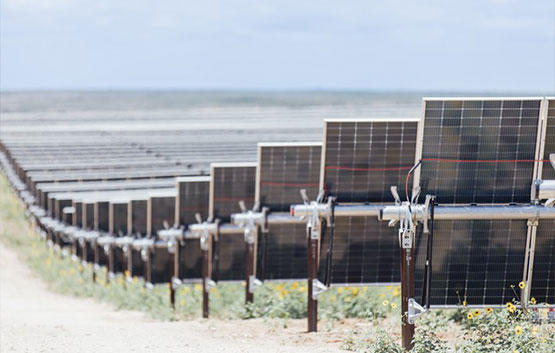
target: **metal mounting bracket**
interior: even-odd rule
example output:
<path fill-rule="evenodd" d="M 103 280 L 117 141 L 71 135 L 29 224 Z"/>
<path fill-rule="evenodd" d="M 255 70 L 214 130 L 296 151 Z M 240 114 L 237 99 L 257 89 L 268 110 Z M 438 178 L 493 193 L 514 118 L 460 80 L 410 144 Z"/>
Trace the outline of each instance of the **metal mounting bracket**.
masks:
<path fill-rule="evenodd" d="M 249 280 L 248 287 L 249 293 L 254 293 L 254 291 L 263 285 L 263 282 L 258 279 L 253 275 L 251 275 L 249 276 Z"/>
<path fill-rule="evenodd" d="M 323 293 L 328 290 L 328 287 L 317 279 L 313 279 L 312 282 L 312 296 L 313 300 L 318 300 L 319 296 Z"/>
<path fill-rule="evenodd" d="M 183 284 L 181 280 L 180 279 L 176 277 L 172 277 L 171 281 L 172 287 L 174 290 L 181 286 Z"/>
<path fill-rule="evenodd" d="M 427 310 L 423 307 L 413 298 L 409 298 L 408 303 L 408 313 L 407 322 L 412 325 L 414 325 L 416 319 L 427 312 Z"/>
<path fill-rule="evenodd" d="M 205 279 L 205 291 L 208 292 L 210 292 L 208 291 L 216 286 L 216 282 L 213 280 L 207 277 Z"/>

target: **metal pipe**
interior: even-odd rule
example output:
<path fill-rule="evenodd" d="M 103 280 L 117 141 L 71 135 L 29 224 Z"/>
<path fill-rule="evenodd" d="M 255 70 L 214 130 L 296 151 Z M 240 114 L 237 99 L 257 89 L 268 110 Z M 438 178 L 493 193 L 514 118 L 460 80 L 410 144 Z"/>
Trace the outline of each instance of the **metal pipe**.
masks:
<path fill-rule="evenodd" d="M 434 215 L 435 220 L 480 220 L 527 219 L 555 219 L 555 208 L 536 205 L 518 205 L 506 206 L 435 206 Z M 379 218 L 383 221 L 398 220 L 403 219 L 407 216 L 404 211 L 408 206 L 403 205 L 399 206 L 386 206 L 381 210 Z M 410 206 L 412 213 L 418 221 L 424 221 L 425 215 L 423 205 Z M 340 205 L 335 207 L 341 208 Z"/>
<path fill-rule="evenodd" d="M 381 210 L 386 206 L 384 205 L 343 205 L 339 204 L 334 207 L 334 217 L 349 216 L 379 216 Z M 297 218 L 302 217 L 312 216 L 314 212 L 314 206 L 312 205 L 299 204 L 299 205 L 291 205 L 291 215 Z M 331 207 L 327 204 L 319 204 L 318 212 L 321 217 L 325 217 L 328 213 L 331 214 Z"/>

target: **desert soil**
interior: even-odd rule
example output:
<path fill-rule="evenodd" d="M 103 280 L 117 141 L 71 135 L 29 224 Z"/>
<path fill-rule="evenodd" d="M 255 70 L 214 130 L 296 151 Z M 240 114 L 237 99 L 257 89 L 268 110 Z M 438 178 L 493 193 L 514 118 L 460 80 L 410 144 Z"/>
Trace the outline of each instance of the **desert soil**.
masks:
<path fill-rule="evenodd" d="M 61 295 L 49 291 L 44 283 L 31 272 L 12 250 L 0 243 L 0 352 L 54 352 L 58 353 L 73 352 L 93 353 L 114 352 L 277 352 L 345 352 L 339 349 L 340 343 L 353 324 L 340 325 L 329 332 L 305 333 L 306 320 L 289 320 L 285 329 L 279 320 L 238 320 L 226 321 L 213 319 L 175 322 L 156 321 L 139 312 L 119 311 L 106 304 L 93 300 Z"/>

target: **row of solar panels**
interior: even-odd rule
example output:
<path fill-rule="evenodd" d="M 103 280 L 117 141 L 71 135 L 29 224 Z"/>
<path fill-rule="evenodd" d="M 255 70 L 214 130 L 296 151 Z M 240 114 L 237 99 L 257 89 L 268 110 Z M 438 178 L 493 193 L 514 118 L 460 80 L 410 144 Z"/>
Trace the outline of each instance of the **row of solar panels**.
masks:
<path fill-rule="evenodd" d="M 555 153 L 555 100 L 538 98 L 424 99 L 422 120 L 330 120 L 325 123 L 323 146 L 315 143 L 259 144 L 258 164 L 213 165 L 209 178 L 178 178 L 175 195 L 165 189 L 175 183 L 165 175 L 155 181 L 64 182 L 66 173 L 45 173 L 43 178 L 26 180 L 38 201 L 52 217 L 78 227 L 116 234 L 148 236 L 153 238 L 152 282 L 169 281 L 170 266 L 167 244 L 155 237 L 166 225 L 185 226 L 195 223 L 195 213 L 200 213 L 202 219 L 216 218 L 227 224 L 233 214 L 242 212 L 237 202 L 244 201 L 249 209 L 256 203 L 269 208 L 270 212 L 286 212 L 291 204 L 300 203 L 299 189 L 306 189 L 310 199 L 314 199 L 320 190 L 344 204 L 391 204 L 396 203 L 389 186 L 397 185 L 401 196 L 420 186 L 422 195 L 433 194 L 441 205 L 503 204 L 529 204 L 535 202 L 533 186 L 536 179 L 555 179 L 555 171 L 548 164 L 549 153 Z M 502 305 L 516 296 L 511 287 L 519 283 L 527 270 L 527 254 L 530 247 L 530 225 L 524 220 L 443 220 L 435 222 L 433 282 L 431 296 L 432 305 L 446 307 L 457 305 L 464 300 L 471 306 Z M 387 284 L 399 282 L 399 243 L 394 231 L 374 216 L 335 216 L 333 250 L 329 275 L 333 284 Z M 269 230 L 260 233 L 256 249 L 257 277 L 264 280 L 306 279 L 307 250 L 305 225 L 301 221 L 267 225 Z M 537 226 L 531 294 L 537 302 L 552 303 L 555 299 L 555 220 L 541 220 Z M 218 280 L 245 280 L 243 237 L 222 233 L 212 251 L 213 277 Z M 178 274 L 183 281 L 200 280 L 201 249 L 198 240 L 184 238 L 180 248 Z M 127 268 L 140 276 L 144 270 L 140 255 L 149 241 L 119 242 L 123 249 L 128 246 L 133 255 L 123 259 L 123 251 L 117 263 L 134 265 Z M 416 286 L 418 296 L 423 278 L 426 237 L 417 238 L 416 257 Z M 87 247 L 99 243 L 77 235 L 84 260 Z M 416 163 L 421 163 L 415 171 L 414 184 L 406 175 Z M 320 261 L 320 276 L 327 275 L 327 262 Z M 142 172 L 127 170 L 128 178 L 143 177 Z M 64 219 L 63 210 L 72 205 L 72 216 Z M 330 236 L 322 238 L 322 251 L 328 248 Z M 132 184 L 136 191 L 104 192 L 100 190 L 125 190 Z M 72 233 L 63 227 L 58 239 L 70 241 L 63 233 Z M 105 179 L 118 178 L 120 174 L 108 173 Z M 113 271 L 127 267 L 113 265 Z M 91 196 L 105 194 L 104 199 Z M 104 263 L 100 256 L 96 262 Z"/>

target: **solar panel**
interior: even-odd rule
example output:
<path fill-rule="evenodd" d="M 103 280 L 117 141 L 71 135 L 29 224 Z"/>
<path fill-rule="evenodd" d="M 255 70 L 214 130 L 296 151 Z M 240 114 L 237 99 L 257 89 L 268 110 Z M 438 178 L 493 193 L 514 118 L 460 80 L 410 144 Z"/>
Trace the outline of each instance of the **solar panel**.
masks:
<path fill-rule="evenodd" d="M 532 266 L 532 274 L 530 292 L 530 298 L 534 298 L 537 303 L 555 303 L 555 221 L 551 220 L 540 220 L 537 229 L 535 243 L 535 251 Z M 547 99 L 547 111 L 546 118 L 544 122 L 545 130 L 543 138 L 544 143 L 543 156 L 544 163 L 541 169 L 541 173 L 537 178 L 545 180 L 555 180 L 555 170 L 551 165 L 549 161 L 549 155 L 555 152 L 555 99 Z"/>
<path fill-rule="evenodd" d="M 254 203 L 256 175 L 256 163 L 213 163 L 211 167 L 210 201 L 209 214 L 213 217 L 223 222 L 230 222 L 231 214 L 241 212 L 238 202 L 243 200 L 247 208 L 252 208 Z M 213 243 L 213 278 L 218 281 L 234 281 L 243 280 L 245 276 L 245 244 L 243 234 L 219 234 L 218 243 Z"/>
<path fill-rule="evenodd" d="M 548 99 L 547 114 L 547 118 L 544 124 L 546 132 L 544 138 L 545 143 L 544 150 L 543 158 L 544 162 L 543 165 L 541 178 L 545 180 L 555 180 L 555 170 L 550 164 L 549 159 L 549 155 L 555 153 L 555 99 Z"/>
<path fill-rule="evenodd" d="M 153 195 L 149 196 L 147 206 L 147 235 L 151 235 L 156 236 L 158 231 L 165 229 L 165 223 L 171 226 L 175 213 L 175 201 L 176 197 L 174 192 L 173 195 Z"/>
<path fill-rule="evenodd" d="M 422 160 L 422 165 L 415 172 L 415 184 L 422 187 L 421 201 L 426 194 L 435 195 L 438 204 L 488 204 L 529 203 L 534 175 L 539 127 L 541 99 L 509 99 L 481 98 L 475 99 L 438 99 L 424 99 L 422 130 L 419 136 L 421 147 L 416 160 Z"/>
<path fill-rule="evenodd" d="M 170 276 L 170 256 L 167 247 L 159 247 L 155 246 L 151 253 L 151 283 L 155 284 L 164 283 L 169 283 L 171 279 Z"/>
<path fill-rule="evenodd" d="M 213 248 L 214 263 L 213 278 L 216 281 L 235 281 L 244 280 L 245 276 L 245 243 L 243 234 L 219 234 L 217 243 L 214 243 L 215 248 Z"/>
<path fill-rule="evenodd" d="M 309 198 L 316 199 L 319 189 L 320 164 L 322 143 L 258 143 L 258 163 L 257 202 L 267 207 L 273 212 L 289 212 L 289 207 L 293 203 L 302 201 L 300 195 L 300 189 L 306 189 Z"/>
<path fill-rule="evenodd" d="M 94 217 L 94 213 L 95 203 L 93 202 L 84 202 L 83 205 L 83 228 L 90 230 L 92 230 L 95 228 Z"/>
<path fill-rule="evenodd" d="M 107 232 L 109 231 L 109 201 L 97 201 L 94 206 L 95 222 L 95 230 Z"/>
<path fill-rule="evenodd" d="M 211 177 L 208 176 L 204 177 L 183 177 L 177 178 L 177 194 L 175 214 L 175 222 L 178 226 L 196 223 L 195 214 L 200 214 L 202 219 L 207 219 L 209 212 L 209 197 Z M 202 254 L 199 239 L 183 239 L 179 248 L 179 260 L 178 277 L 185 282 L 199 281 L 202 277 Z"/>
<path fill-rule="evenodd" d="M 81 201 L 73 201 L 73 206 L 75 209 L 75 211 L 73 215 L 73 225 L 77 227 L 83 227 L 83 202 Z"/>
<path fill-rule="evenodd" d="M 555 303 L 555 220 L 540 220 L 537 230 L 536 236 L 534 262 L 533 263 L 533 273 L 531 281 L 531 289 L 530 298 L 534 298 L 538 304 L 543 303 L 547 303 L 551 304 Z"/>
<path fill-rule="evenodd" d="M 460 221 L 435 221 L 434 226 L 432 282 L 430 294 L 430 305 L 438 307 L 449 307 L 459 305 L 466 301 L 468 306 L 501 306 L 521 295 L 518 286 L 523 277 L 526 245 L 527 222 L 522 220 L 464 220 Z M 421 299 L 427 238 L 424 233 L 417 237 L 417 245 L 415 251 L 415 297 Z M 514 292 L 511 286 L 516 288 Z"/>
<path fill-rule="evenodd" d="M 339 203 L 360 203 L 365 202 L 381 204 L 395 202 L 389 188 L 393 185 L 398 186 L 399 195 L 405 195 L 407 174 L 414 164 L 419 119 L 368 119 L 366 120 L 330 120 L 325 122 L 324 145 L 322 160 L 321 184 L 329 196 L 334 196 Z M 334 237 L 329 280 L 332 285 L 359 284 L 385 284 L 398 283 L 400 279 L 399 259 L 400 251 L 397 237 L 387 223 L 381 222 L 375 217 L 344 217 L 335 217 Z M 327 272 L 327 252 L 331 238 L 330 229 L 326 229 L 321 244 L 321 256 L 319 273 L 320 281 L 324 282 Z"/>
<path fill-rule="evenodd" d="M 128 231 L 127 229 L 128 217 L 127 213 L 128 209 L 128 201 L 111 201 L 109 204 L 109 223 L 110 233 L 116 235 L 120 234 L 125 235 Z"/>
<path fill-rule="evenodd" d="M 309 198 L 314 199 L 318 196 L 322 143 L 259 143 L 258 148 L 258 167 L 256 199 L 262 206 L 269 207 L 271 212 L 288 212 L 291 204 L 301 202 L 300 190 L 305 189 Z M 257 248 L 257 277 L 263 280 L 301 279 L 307 277 L 307 241 L 305 224 L 269 224 L 267 233 L 260 235 Z"/>
<path fill-rule="evenodd" d="M 405 194 L 405 181 L 407 173 L 414 164 L 414 160 L 418 125 L 418 119 L 408 120 L 379 120 L 330 120 L 325 122 L 323 159 L 321 187 L 325 189 L 328 195 L 336 197 L 337 202 L 345 203 L 370 202 L 395 202 L 390 191 L 390 186 L 397 185 L 400 196 Z"/>
<path fill-rule="evenodd" d="M 181 178 L 177 178 L 177 193 L 175 222 L 177 226 L 183 225 L 187 225 L 192 223 L 196 223 L 195 214 L 199 213 L 202 219 L 206 219 L 208 217 L 209 209 L 209 203 L 210 177 L 183 177 Z"/>
<path fill-rule="evenodd" d="M 63 209 L 66 207 L 70 207 L 72 204 L 72 200 L 66 199 L 56 199 L 55 202 L 55 218 L 60 221 L 63 221 L 64 217 L 63 216 Z"/>
<path fill-rule="evenodd" d="M 130 209 L 128 211 L 130 217 L 128 226 L 131 234 L 136 235 L 134 234 L 146 235 L 147 231 L 147 221 L 146 223 L 147 215 L 147 199 L 135 199 L 130 201 L 129 206 Z"/>
<path fill-rule="evenodd" d="M 202 251 L 200 247 L 200 241 L 197 239 L 184 239 L 182 242 L 182 246 L 179 247 L 179 278 L 184 282 L 191 282 L 200 281 L 202 278 Z"/>
<path fill-rule="evenodd" d="M 257 248 L 257 279 L 268 281 L 303 279 L 307 279 L 307 249 L 306 224 L 272 224 L 271 228 L 268 233 L 264 233 L 260 234 Z"/>
<path fill-rule="evenodd" d="M 417 157 L 422 163 L 415 173 L 415 185 L 420 185 L 422 189 L 421 198 L 428 194 L 435 195 L 439 204 L 489 204 L 530 203 L 533 180 L 537 177 L 536 172 L 539 158 L 541 130 L 541 98 L 456 98 L 440 99 L 424 99 L 422 128 L 419 133 L 419 147 Z M 446 307 L 461 304 L 466 300 L 469 306 L 489 306 L 502 305 L 518 296 L 515 289 L 523 278 L 525 269 L 528 227 L 525 220 L 459 220 L 455 221 L 436 221 L 434 227 L 434 255 L 430 301 L 432 306 Z M 416 271 L 416 294 L 420 295 L 424 268 L 426 236 L 421 236 L 415 253 Z"/>
<path fill-rule="evenodd" d="M 396 231 L 385 222 L 381 222 L 375 217 L 350 216 L 352 217 L 335 217 L 334 239 L 330 279 L 330 283 L 338 286 L 342 285 L 387 284 L 399 283 L 400 279 L 399 259 L 400 254 L 398 237 L 394 236 Z M 326 252 L 330 237 L 325 235 L 321 246 L 322 252 L 319 273 L 320 281 L 324 283 L 326 271 Z M 331 231 L 327 228 L 326 232 Z"/>
<path fill-rule="evenodd" d="M 244 201 L 248 209 L 253 208 L 255 193 L 256 167 L 256 163 L 213 163 L 211 166 L 211 174 L 212 180 L 210 190 L 210 216 L 218 219 L 222 222 L 230 222 L 231 214 L 242 212 L 237 202 Z"/>

